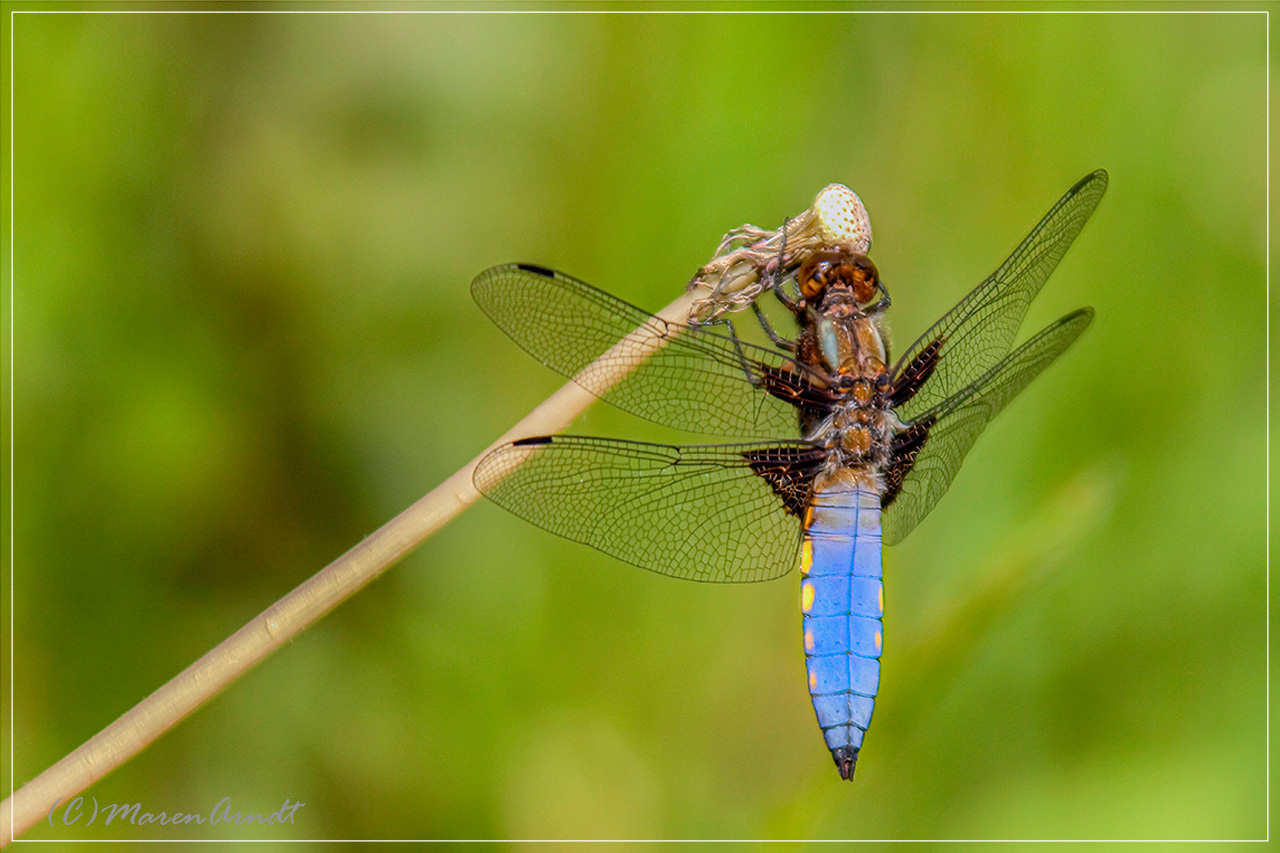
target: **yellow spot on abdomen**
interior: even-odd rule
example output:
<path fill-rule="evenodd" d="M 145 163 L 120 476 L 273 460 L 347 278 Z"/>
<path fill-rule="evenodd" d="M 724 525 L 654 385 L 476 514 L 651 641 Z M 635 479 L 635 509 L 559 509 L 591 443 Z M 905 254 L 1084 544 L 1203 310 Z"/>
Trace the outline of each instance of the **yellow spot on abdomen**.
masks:
<path fill-rule="evenodd" d="M 809 685 L 810 689 L 815 689 L 817 684 L 817 678 L 815 672 L 810 672 L 809 677 Z"/>
<path fill-rule="evenodd" d="M 882 616 L 884 611 L 883 590 L 883 585 L 878 590 L 878 604 L 880 613 Z"/>
<path fill-rule="evenodd" d="M 875 634 L 874 641 L 875 649 L 878 654 L 881 651 L 882 645 L 882 634 L 879 630 Z"/>
<path fill-rule="evenodd" d="M 801 604 L 803 613 L 808 614 L 812 607 L 814 601 L 815 593 L 814 586 L 807 581 L 802 584 L 802 599 Z"/>
<path fill-rule="evenodd" d="M 804 645 L 806 652 L 812 652 L 814 649 L 814 637 L 811 630 L 806 630 L 804 633 Z"/>
<path fill-rule="evenodd" d="M 813 549 L 812 542 L 807 536 L 802 543 L 802 560 L 801 567 L 802 575 L 807 577 L 811 570 L 813 559 Z"/>

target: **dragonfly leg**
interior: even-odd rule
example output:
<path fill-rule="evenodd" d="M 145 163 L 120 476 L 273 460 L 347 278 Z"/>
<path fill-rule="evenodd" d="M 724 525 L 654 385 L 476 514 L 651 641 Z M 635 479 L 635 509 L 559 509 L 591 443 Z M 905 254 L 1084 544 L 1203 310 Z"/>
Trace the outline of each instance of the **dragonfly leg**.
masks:
<path fill-rule="evenodd" d="M 753 369 L 754 364 L 741 349 L 741 342 L 736 333 L 736 329 L 732 321 L 727 317 L 722 316 L 703 324 L 702 329 L 711 326 L 724 326 L 727 330 L 726 336 L 732 343 L 734 351 L 745 378 L 753 386 L 760 387 L 762 380 Z M 767 332 L 772 332 L 765 319 L 760 319 Z"/>
<path fill-rule="evenodd" d="M 795 295 L 789 294 L 784 288 L 785 282 L 778 282 L 772 289 L 775 296 L 791 313 L 798 315 L 803 309 L 801 305 L 802 298 L 797 290 Z"/>
<path fill-rule="evenodd" d="M 800 309 L 800 302 L 802 298 L 797 287 L 796 295 L 793 297 L 783 288 L 789 277 L 794 284 L 794 278 L 786 270 L 787 227 L 791 219 L 785 219 L 779 231 L 780 237 L 780 246 L 776 261 L 771 266 L 769 270 L 770 278 L 768 289 L 773 291 L 776 298 L 792 313 L 798 316 Z"/>
<path fill-rule="evenodd" d="M 796 343 L 783 337 L 774 330 L 767 317 L 757 303 L 753 301 L 752 308 L 758 322 L 771 341 L 779 348 L 791 353 L 796 353 Z M 781 290 L 773 291 L 781 297 Z"/>
<path fill-rule="evenodd" d="M 797 298 L 792 298 L 784 288 L 787 277 L 784 273 L 786 265 L 787 228 L 791 219 L 785 219 L 779 231 L 780 237 L 780 248 L 776 258 L 765 270 L 769 278 L 766 288 L 794 315 L 799 310 L 798 291 Z M 779 348 L 790 353 L 796 353 L 796 342 L 784 338 L 775 331 L 757 301 L 753 301 L 751 306 L 758 322 L 770 340 Z"/>
<path fill-rule="evenodd" d="M 891 299 L 886 288 L 877 278 L 875 288 L 881 292 L 881 298 L 865 311 L 869 315 L 879 313 L 888 309 L 891 304 Z"/>

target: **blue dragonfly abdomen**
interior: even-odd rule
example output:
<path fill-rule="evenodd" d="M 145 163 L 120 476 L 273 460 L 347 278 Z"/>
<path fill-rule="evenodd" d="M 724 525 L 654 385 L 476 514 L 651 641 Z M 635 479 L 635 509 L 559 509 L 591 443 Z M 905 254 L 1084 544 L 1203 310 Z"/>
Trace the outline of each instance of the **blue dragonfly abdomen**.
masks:
<path fill-rule="evenodd" d="M 801 567 L 803 577 L 801 587 L 802 630 L 809 691 L 821 731 L 842 778 L 851 778 L 871 718 L 879 681 L 883 631 L 883 597 L 881 547 L 880 497 L 873 478 L 855 470 L 846 469 L 820 477 L 804 521 Z"/>

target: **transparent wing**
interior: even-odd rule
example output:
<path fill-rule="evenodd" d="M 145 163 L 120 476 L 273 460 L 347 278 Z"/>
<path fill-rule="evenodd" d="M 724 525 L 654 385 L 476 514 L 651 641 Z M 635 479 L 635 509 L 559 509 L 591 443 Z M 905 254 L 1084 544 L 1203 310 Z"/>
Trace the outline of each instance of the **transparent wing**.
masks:
<path fill-rule="evenodd" d="M 695 433 L 763 438 L 793 436 L 798 428 L 795 408 L 764 390 L 770 375 L 793 375 L 802 370 L 781 353 L 743 343 L 723 335 L 668 322 L 563 273 L 527 264 L 506 264 L 484 271 L 472 282 L 472 295 L 483 311 L 520 346 L 549 367 L 576 382 L 605 401 L 645 419 Z M 624 379 L 609 389 L 608 378 L 623 364 L 631 364 L 639 344 L 620 343 L 641 326 L 667 342 Z"/>
<path fill-rule="evenodd" d="M 1108 184 L 1107 172 L 1099 169 L 1082 179 L 1055 204 L 1000 267 L 943 316 L 906 350 L 894 369 L 895 384 L 919 385 L 908 390 L 914 394 L 895 407 L 904 420 L 913 420 L 975 381 L 1008 353 L 1029 306 L 1097 206 Z"/>
<path fill-rule="evenodd" d="M 553 533 L 590 546 L 626 562 L 673 577 L 712 582 L 747 582 L 776 578 L 790 571 L 797 561 L 800 523 L 786 511 L 785 498 L 753 470 L 748 458 L 766 459 L 776 468 L 783 459 L 816 463 L 821 453 L 811 445 L 748 444 L 683 447 L 575 436 L 554 436 L 521 441 L 498 448 L 482 459 L 472 479 L 479 490 L 504 509 Z"/>
<path fill-rule="evenodd" d="M 1084 308 L 1066 316 L 1047 327 L 1007 356 L 964 390 L 930 410 L 920 414 L 899 437 L 901 448 L 885 477 L 891 491 L 897 489 L 882 513 L 884 544 L 895 544 L 903 539 L 934 506 L 948 487 L 978 435 L 1003 407 L 1073 343 L 1092 321 L 1093 309 Z"/>

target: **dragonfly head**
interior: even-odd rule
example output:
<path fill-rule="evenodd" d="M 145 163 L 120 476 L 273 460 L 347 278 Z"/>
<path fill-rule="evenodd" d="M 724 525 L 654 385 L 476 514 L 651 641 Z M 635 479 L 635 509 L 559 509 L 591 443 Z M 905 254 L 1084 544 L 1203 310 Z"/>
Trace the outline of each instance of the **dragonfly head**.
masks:
<path fill-rule="evenodd" d="M 801 293 L 807 304 L 821 311 L 834 304 L 847 304 L 867 313 L 887 308 L 887 293 L 882 286 L 877 268 L 868 256 L 842 248 L 814 251 L 802 266 L 797 278 Z"/>

